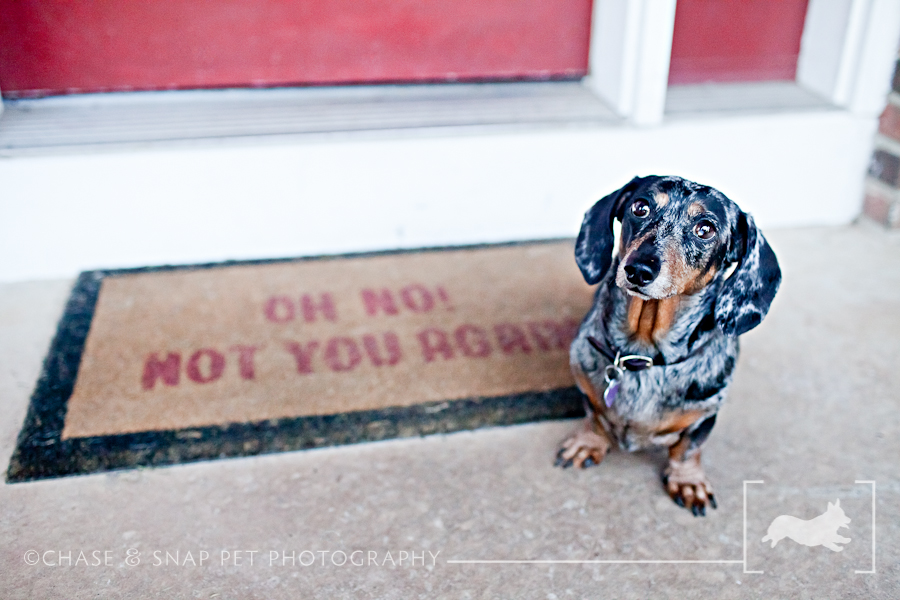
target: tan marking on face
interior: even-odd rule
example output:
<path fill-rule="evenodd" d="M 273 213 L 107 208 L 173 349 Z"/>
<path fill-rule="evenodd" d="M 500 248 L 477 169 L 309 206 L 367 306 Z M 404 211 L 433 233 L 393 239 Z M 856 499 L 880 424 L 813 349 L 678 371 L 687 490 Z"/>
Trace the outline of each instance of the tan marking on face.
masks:
<path fill-rule="evenodd" d="M 681 301 L 681 296 L 677 295 L 657 301 L 657 307 L 655 320 L 652 331 L 651 336 L 654 341 L 658 341 L 665 338 L 674 323 Z"/>
<path fill-rule="evenodd" d="M 705 207 L 699 202 L 694 202 L 688 207 L 687 212 L 688 216 L 694 217 L 701 214 L 705 211 Z"/>
<path fill-rule="evenodd" d="M 667 193 L 663 192 L 658 192 L 654 197 L 654 201 L 659 208 L 665 207 L 669 201 L 669 197 Z"/>
<path fill-rule="evenodd" d="M 679 251 L 675 244 L 667 244 L 664 251 L 665 260 L 668 264 L 669 285 L 674 295 L 692 295 L 702 290 L 712 279 L 716 273 L 714 265 L 699 269 L 689 267 L 686 263 L 686 258 L 683 253 Z"/>
<path fill-rule="evenodd" d="M 661 271 L 659 281 L 664 283 L 669 295 L 661 299 L 650 299 L 646 300 L 633 296 L 629 296 L 627 314 L 624 325 L 624 332 L 633 339 L 647 345 L 653 345 L 664 338 L 669 332 L 676 319 L 683 295 L 687 293 L 695 293 L 709 282 L 714 274 L 713 270 L 702 272 L 688 267 L 676 243 L 670 242 L 664 247 L 664 267 Z"/>
<path fill-rule="evenodd" d="M 635 296 L 629 296 L 628 309 L 626 324 L 626 333 L 633 336 L 637 332 L 643 305 L 645 301 Z"/>
<path fill-rule="evenodd" d="M 658 301 L 654 300 L 643 301 L 641 313 L 639 318 L 638 327 L 635 333 L 636 340 L 648 345 L 652 344 L 652 335 L 657 313 Z"/>
<path fill-rule="evenodd" d="M 637 297 L 631 296 L 628 301 L 628 310 L 625 325 L 625 331 L 631 338 L 647 345 L 653 345 L 655 341 L 662 339 L 667 335 L 676 318 L 681 301 L 681 296 L 675 296 L 659 300 L 655 299 L 643 300 Z"/>
<path fill-rule="evenodd" d="M 684 285 L 682 293 L 688 295 L 692 295 L 697 293 L 707 286 L 717 273 L 715 266 L 711 265 L 705 270 L 701 269 L 691 270 L 690 275 Z"/>
<path fill-rule="evenodd" d="M 646 344 L 652 344 L 652 331 L 655 320 L 656 306 L 657 300 L 646 300 L 633 296 L 629 296 L 628 301 L 628 310 L 624 332 L 631 338 Z"/>

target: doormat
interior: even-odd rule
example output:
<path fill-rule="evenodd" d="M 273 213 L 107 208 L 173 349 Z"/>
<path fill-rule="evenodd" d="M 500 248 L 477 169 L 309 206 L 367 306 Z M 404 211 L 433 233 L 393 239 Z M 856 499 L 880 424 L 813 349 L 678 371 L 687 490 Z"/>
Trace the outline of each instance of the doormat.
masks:
<path fill-rule="evenodd" d="M 109 470 L 294 450 L 578 416 L 584 409 L 568 367 L 568 346 L 593 297 L 575 265 L 571 240 L 274 260 L 84 272 L 78 278 L 53 341 L 7 473 L 7 481 L 14 482 Z"/>

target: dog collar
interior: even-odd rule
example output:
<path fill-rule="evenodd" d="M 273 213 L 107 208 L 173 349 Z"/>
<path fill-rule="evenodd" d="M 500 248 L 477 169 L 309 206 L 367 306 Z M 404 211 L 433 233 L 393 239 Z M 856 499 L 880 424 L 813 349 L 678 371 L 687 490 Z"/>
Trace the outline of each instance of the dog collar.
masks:
<path fill-rule="evenodd" d="M 667 366 L 684 362 L 697 352 L 698 348 L 705 346 L 711 341 L 708 339 L 698 346 L 694 347 L 689 354 L 675 361 L 666 362 L 661 353 L 657 354 L 655 358 L 643 355 L 633 354 L 622 356 L 620 351 L 616 351 L 615 355 L 606 349 L 599 339 L 593 336 L 587 336 L 587 340 L 594 349 L 609 360 L 611 364 L 606 367 L 605 376 L 607 387 L 604 393 L 604 400 L 608 408 L 612 405 L 617 395 L 620 383 L 625 370 L 630 371 L 641 371 L 654 366 Z"/>
<path fill-rule="evenodd" d="M 609 355 L 594 336 L 587 336 L 588 342 L 600 353 L 610 360 L 611 364 L 606 367 L 604 376 L 607 386 L 604 392 L 604 401 L 607 407 L 611 407 L 617 396 L 624 370 L 633 371 L 641 371 L 654 366 L 655 362 L 653 358 L 644 355 L 632 354 L 623 356 L 617 351 L 614 357 Z"/>
<path fill-rule="evenodd" d="M 624 369 L 630 371 L 641 371 L 653 366 L 664 366 L 665 364 L 661 359 L 661 355 L 657 355 L 656 359 L 643 355 L 633 354 L 622 356 L 619 350 L 614 355 L 606 350 L 599 340 L 593 336 L 587 336 L 587 340 L 593 348 L 606 358 L 619 370 Z"/>

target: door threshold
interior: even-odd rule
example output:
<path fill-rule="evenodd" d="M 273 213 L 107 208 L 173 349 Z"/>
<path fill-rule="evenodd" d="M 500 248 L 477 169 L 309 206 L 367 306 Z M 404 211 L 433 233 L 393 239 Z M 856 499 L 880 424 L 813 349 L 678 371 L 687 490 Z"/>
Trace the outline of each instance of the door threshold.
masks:
<path fill-rule="evenodd" d="M 557 82 L 352 86 L 333 87 L 144 92 L 74 95 L 39 99 L 5 101 L 0 121 L 0 155 L 11 156 L 187 142 L 311 135 L 353 132 L 537 125 L 614 124 L 622 122 L 612 110 L 578 81 Z"/>

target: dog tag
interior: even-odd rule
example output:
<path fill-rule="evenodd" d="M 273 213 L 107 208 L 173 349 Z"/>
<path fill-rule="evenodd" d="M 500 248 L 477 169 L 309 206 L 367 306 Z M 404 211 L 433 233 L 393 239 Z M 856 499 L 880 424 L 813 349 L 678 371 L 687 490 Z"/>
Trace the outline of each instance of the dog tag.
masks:
<path fill-rule="evenodd" d="M 616 398 L 618 391 L 620 382 L 617 378 L 609 383 L 604 393 L 604 400 L 607 407 L 608 408 L 612 406 Z"/>
<path fill-rule="evenodd" d="M 608 408 L 612 406 L 617 396 L 623 372 L 617 364 L 618 356 L 617 357 L 613 364 L 606 367 L 605 372 L 605 380 L 607 384 L 606 390 L 604 392 L 604 402 Z"/>

